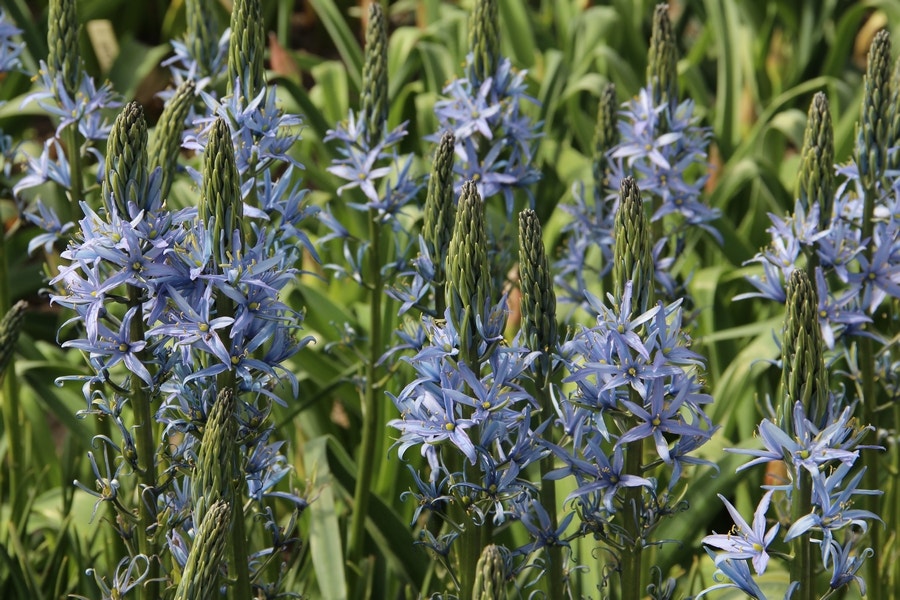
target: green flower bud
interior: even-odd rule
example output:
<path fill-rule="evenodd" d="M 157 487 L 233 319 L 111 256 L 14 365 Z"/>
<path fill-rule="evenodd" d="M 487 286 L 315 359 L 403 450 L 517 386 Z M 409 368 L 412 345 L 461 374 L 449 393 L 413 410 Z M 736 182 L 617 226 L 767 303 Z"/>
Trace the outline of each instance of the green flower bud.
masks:
<path fill-rule="evenodd" d="M 900 145 L 900 57 L 895 60 L 890 83 L 889 120 L 888 130 L 887 147 L 890 148 Z M 894 152 L 888 158 L 888 169 L 895 170 L 900 168 L 900 152 Z"/>
<path fill-rule="evenodd" d="M 652 236 L 648 220 L 645 214 L 639 188 L 632 177 L 625 177 L 621 183 L 619 207 L 614 219 L 614 243 L 613 286 L 615 298 L 621 298 L 627 282 L 632 281 L 632 310 L 634 314 L 640 314 L 651 308 L 654 285 L 654 265 L 652 253 Z"/>
<path fill-rule="evenodd" d="M 448 131 L 443 134 L 433 161 L 424 209 L 423 237 L 434 262 L 435 282 L 440 286 L 444 281 L 444 267 L 443 260 L 447 253 L 453 231 L 456 208 L 454 204 L 453 189 L 453 166 L 455 154 L 455 135 Z M 438 316 L 444 312 L 440 310 Z"/>
<path fill-rule="evenodd" d="M 19 301 L 9 309 L 0 321 L 0 381 L 2 381 L 4 373 L 11 362 L 13 357 L 28 305 L 26 301 Z"/>
<path fill-rule="evenodd" d="M 519 270 L 521 294 L 520 308 L 522 328 L 524 332 L 527 346 L 542 353 L 538 362 L 539 370 L 539 381 L 550 374 L 550 353 L 555 347 L 557 343 L 556 298 L 553 286 L 553 281 L 544 248 L 541 226 L 534 210 L 526 209 L 519 214 Z"/>
<path fill-rule="evenodd" d="M 476 576 L 471 596 L 473 600 L 505 600 L 507 596 L 505 581 L 506 576 L 503 556 L 499 548 L 495 544 L 490 544 L 483 549 L 476 566 Z"/>
<path fill-rule="evenodd" d="M 477 364 L 479 336 L 476 324 L 476 315 L 482 315 L 489 303 L 491 279 L 487 253 L 487 239 L 485 221 L 484 205 L 474 182 L 468 180 L 463 185 L 457 208 L 455 223 L 446 260 L 446 277 L 445 294 L 452 322 L 459 334 L 461 358 L 471 364 Z"/>
<path fill-rule="evenodd" d="M 234 415 L 236 403 L 233 391 L 228 387 L 219 392 L 209 413 L 202 437 L 194 471 L 191 490 L 194 522 L 202 522 L 208 507 L 219 500 L 232 501 L 233 492 L 232 485 L 232 471 L 236 445 L 237 423 Z"/>
<path fill-rule="evenodd" d="M 164 199 L 168 197 L 181 148 L 182 137 L 185 127 L 185 121 L 195 98 L 195 84 L 190 81 L 184 81 L 167 103 L 154 130 L 149 149 L 149 170 L 151 174 L 157 167 L 161 168 L 161 197 Z"/>
<path fill-rule="evenodd" d="M 380 2 L 370 2 L 369 7 L 369 15 L 365 39 L 365 59 L 362 76 L 362 88 L 360 100 L 360 113 L 359 118 L 365 125 L 370 147 L 380 142 L 387 124 L 389 107 L 387 57 L 388 41 L 386 20 Z"/>
<path fill-rule="evenodd" d="M 818 427 L 824 414 L 828 396 L 828 378 L 824 360 L 824 345 L 818 318 L 818 295 L 805 270 L 796 269 L 791 273 L 786 292 L 786 312 L 784 326 L 782 350 L 782 424 L 787 425 L 791 417 L 793 405 L 798 401 L 802 403 L 810 420 Z"/>
<path fill-rule="evenodd" d="M 228 54 L 228 93 L 240 94 L 246 99 L 254 98 L 266 87 L 264 63 L 264 55 L 266 50 L 265 25 L 262 15 L 260 0 L 235 0 L 231 17 L 231 35 Z M 234 90 L 234 84 L 239 80 L 240 90 Z"/>
<path fill-rule="evenodd" d="M 616 96 L 616 89 L 614 83 L 608 83 L 603 87 L 599 100 L 598 113 L 593 142 L 592 170 L 595 187 L 595 197 L 599 199 L 603 197 L 609 181 L 609 170 L 610 166 L 606 153 L 619 143 L 619 131 L 617 125 L 617 114 L 618 102 Z"/>
<path fill-rule="evenodd" d="M 57 77 L 61 75 L 63 85 L 68 95 L 74 96 L 79 87 L 82 74 L 82 69 L 78 39 L 80 28 L 75 0 L 49 0 L 49 19 L 47 68 L 55 87 Z"/>
<path fill-rule="evenodd" d="M 677 63 L 678 55 L 667 4 L 662 3 L 657 5 L 654 12 L 647 70 L 647 81 L 652 90 L 654 107 L 667 103 L 674 106 L 678 101 Z"/>
<path fill-rule="evenodd" d="M 499 6 L 497 0 L 476 0 L 469 31 L 469 49 L 473 56 L 473 62 L 469 78 L 481 83 L 495 74 L 500 60 L 499 15 Z"/>
<path fill-rule="evenodd" d="M 208 144 L 204 153 L 202 195 L 199 211 L 200 220 L 208 226 L 212 223 L 214 254 L 220 265 L 228 261 L 227 253 L 233 250 L 232 237 L 235 231 L 241 232 L 243 213 L 243 203 L 240 191 L 240 178 L 237 170 L 229 126 L 224 119 L 217 118 L 211 129 Z M 226 256 L 219 255 L 219 244 L 223 239 L 225 243 Z"/>
<path fill-rule="evenodd" d="M 819 91 L 814 97 L 809 110 L 801 158 L 801 167 L 798 182 L 798 196 L 804 209 L 808 209 L 813 203 L 818 203 L 820 210 L 819 227 L 823 230 L 829 226 L 834 197 L 834 145 L 832 121 L 827 96 Z"/>
<path fill-rule="evenodd" d="M 133 202 L 138 209 L 145 208 L 148 174 L 147 142 L 148 138 L 147 125 L 141 105 L 136 102 L 129 102 L 116 118 L 108 139 L 102 195 L 108 211 L 116 211 L 124 218 L 129 219 L 128 203 Z"/>
<path fill-rule="evenodd" d="M 864 93 L 860 121 L 857 127 L 856 158 L 861 180 L 866 188 L 871 188 L 882 176 L 886 166 L 886 155 L 888 136 L 888 125 L 890 117 L 888 103 L 890 96 L 891 47 L 889 33 L 885 30 L 881 30 L 875 36 L 869 50 L 866 76 L 864 82 Z"/>
<path fill-rule="evenodd" d="M 231 507 L 229 503 L 221 500 L 211 504 L 209 510 L 199 524 L 183 573 L 175 594 L 175 600 L 211 600 L 220 596 L 219 581 L 221 568 L 224 562 L 231 521 Z"/>
<path fill-rule="evenodd" d="M 199 75 L 206 77 L 215 77 L 219 73 L 214 73 L 213 69 L 217 53 L 220 34 L 218 20 L 215 13 L 216 5 L 215 0 L 185 0 L 185 13 L 186 21 L 185 42 L 198 65 Z"/>

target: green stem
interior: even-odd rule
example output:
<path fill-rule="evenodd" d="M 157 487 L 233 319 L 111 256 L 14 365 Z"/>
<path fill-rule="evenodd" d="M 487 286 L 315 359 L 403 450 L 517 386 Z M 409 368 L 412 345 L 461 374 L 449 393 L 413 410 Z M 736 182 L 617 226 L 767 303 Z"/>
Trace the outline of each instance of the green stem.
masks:
<path fill-rule="evenodd" d="M 365 388 L 361 406 L 362 426 L 362 435 L 359 459 L 359 468 L 354 493 L 354 508 L 351 520 L 348 544 L 348 561 L 355 565 L 362 558 L 364 541 L 365 520 L 367 516 L 370 491 L 375 463 L 375 449 L 378 445 L 378 435 L 381 430 L 381 404 L 377 396 L 377 363 L 382 350 L 381 333 L 381 311 L 383 288 L 384 284 L 381 273 L 381 227 L 377 220 L 377 212 L 373 209 L 369 209 L 369 238 L 371 243 L 369 254 L 369 274 L 371 278 L 370 301 L 370 338 L 369 357 L 366 367 Z"/>
<path fill-rule="evenodd" d="M 82 200 L 83 190 L 83 179 L 80 152 L 79 149 L 79 135 L 77 129 L 77 123 L 73 123 L 65 129 L 64 134 L 67 158 L 70 171 L 70 177 L 71 183 L 69 191 L 70 201 L 65 214 L 68 218 L 62 221 L 71 220 L 74 215 L 78 214 L 78 203 Z"/>
<path fill-rule="evenodd" d="M 134 413 L 139 485 L 139 520 L 138 545 L 140 552 L 149 559 L 149 571 L 146 585 L 141 588 L 141 597 L 150 600 L 159 599 L 159 579 L 160 567 L 157 553 L 156 534 L 148 535 L 148 531 L 153 531 L 157 523 L 156 496 L 157 475 L 156 454 L 156 443 L 151 405 L 151 400 L 143 383 L 136 375 L 132 375 L 130 395 Z M 128 308 L 138 308 L 130 326 L 130 342 L 139 342 L 145 339 L 141 307 L 141 289 L 129 285 L 128 290 L 129 299 Z M 138 359 L 145 363 L 143 352 L 139 352 Z M 150 494 L 150 498 L 145 498 L 144 493 Z"/>
<path fill-rule="evenodd" d="M 249 559 L 247 551 L 248 544 L 241 493 L 240 487 L 236 491 L 236 497 L 232 505 L 233 512 L 232 517 L 230 558 L 234 571 L 235 581 L 233 596 L 236 600 L 253 598 L 249 572 Z M 238 461 L 241 459 L 236 457 Z"/>
<path fill-rule="evenodd" d="M 892 447 L 893 489 L 894 500 L 892 504 L 893 510 L 893 517 L 890 521 L 895 529 L 900 525 L 900 473 L 897 472 L 900 467 L 900 440 L 898 436 L 897 428 L 900 423 L 900 403 L 895 402 L 893 406 L 893 417 L 894 439 Z M 893 552 L 892 565 L 891 597 L 897 598 L 900 593 L 900 560 L 896 559 L 899 553 L 896 547 L 898 542 L 895 537 L 895 547 Z M 872 525 L 877 528 L 877 523 Z"/>
<path fill-rule="evenodd" d="M 792 541 L 793 557 L 790 568 L 791 580 L 800 582 L 800 586 L 797 592 L 798 596 L 796 600 L 813 600 L 815 596 L 812 562 L 810 534 L 807 533 L 796 538 Z M 811 479 L 805 472 L 799 472 L 795 497 L 791 504 L 792 523 L 811 512 Z"/>
<path fill-rule="evenodd" d="M 867 336 L 862 336 L 859 342 L 859 351 L 858 355 L 863 399 L 862 397 L 863 423 L 874 425 L 877 421 L 876 411 L 877 405 L 875 382 L 875 357 L 872 339 Z M 880 527 L 874 526 L 868 530 L 869 544 L 875 555 L 866 562 L 866 580 L 869 600 L 881 600 L 883 587 L 882 582 L 884 572 L 879 565 L 883 564 L 884 559 Z M 871 241 L 874 225 L 874 209 L 876 190 L 876 181 L 874 177 L 868 177 L 865 186 L 861 235 L 863 240 L 869 239 L 865 251 L 870 263 L 875 250 Z M 871 451 L 863 452 L 863 463 L 867 470 L 864 477 L 867 489 L 877 490 L 881 488 L 880 462 L 878 453 Z M 879 496 L 867 495 L 865 501 L 866 509 L 878 515 L 880 511 Z"/>
<path fill-rule="evenodd" d="M 540 494 L 540 503 L 547 512 L 553 531 L 558 528 L 557 501 L 555 480 L 545 478 L 553 468 L 554 459 L 552 453 L 540 460 L 541 483 Z M 565 599 L 564 588 L 563 549 L 561 545 L 555 545 L 548 548 L 549 558 L 548 570 L 544 579 L 547 585 L 547 599 L 552 600 L 561 600 Z M 545 381 L 537 391 L 537 399 L 540 405 L 543 418 L 552 414 L 554 410 L 551 399 L 549 381 Z M 550 438 L 551 443 L 556 441 Z"/>
<path fill-rule="evenodd" d="M 22 422 L 19 402 L 18 385 L 15 373 L 15 359 L 9 363 L 3 378 L 0 402 L 8 446 L 8 487 L 12 512 L 10 517 L 13 522 L 19 522 L 18 510 L 20 506 L 19 497 L 26 498 L 20 493 L 19 483 L 24 480 L 22 471 L 23 467 L 24 447 L 22 437 Z M 0 228 L 0 318 L 11 308 L 12 304 L 9 294 L 9 278 L 5 231 Z"/>
<path fill-rule="evenodd" d="M 630 487 L 625 490 L 624 494 L 623 526 L 629 539 L 623 540 L 623 547 L 621 559 L 621 580 L 620 597 L 624 600 L 639 600 L 643 599 L 642 574 L 642 555 L 643 547 L 641 526 L 642 520 L 642 489 L 638 487 Z M 643 438 L 626 444 L 624 470 L 626 474 L 641 476 L 643 461 Z M 629 389 L 630 400 L 639 406 L 643 405 L 643 400 L 634 389 Z"/>

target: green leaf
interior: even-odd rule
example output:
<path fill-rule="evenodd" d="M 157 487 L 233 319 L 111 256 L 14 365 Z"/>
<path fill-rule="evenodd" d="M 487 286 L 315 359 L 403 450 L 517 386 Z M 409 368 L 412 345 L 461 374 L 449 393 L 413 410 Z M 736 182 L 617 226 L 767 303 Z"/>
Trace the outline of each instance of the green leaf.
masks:
<path fill-rule="evenodd" d="M 309 544 L 318 586 L 324 600 L 346 600 L 348 596 L 342 540 L 335 504 L 334 483 L 326 452 L 327 438 L 318 438 L 306 443 L 304 454 L 304 467 L 307 473 L 314 477 L 318 490 L 315 500 L 311 502 L 307 510 L 310 516 Z"/>
<path fill-rule="evenodd" d="M 310 4 L 318 15 L 346 65 L 346 70 L 355 90 L 361 89 L 362 81 L 363 51 L 343 16 L 333 0 L 308 0 Z"/>

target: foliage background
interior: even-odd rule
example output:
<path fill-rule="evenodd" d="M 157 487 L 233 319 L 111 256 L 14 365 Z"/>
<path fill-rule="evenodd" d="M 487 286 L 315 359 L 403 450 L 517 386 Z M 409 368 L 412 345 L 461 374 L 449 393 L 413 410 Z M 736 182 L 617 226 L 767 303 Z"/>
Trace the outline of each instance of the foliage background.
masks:
<path fill-rule="evenodd" d="M 699 539 L 726 519 L 715 493 L 728 493 L 745 515 L 753 511 L 761 472 L 733 473 L 740 460 L 721 451 L 724 447 L 752 444 L 760 399 L 776 391 L 780 373 L 761 361 L 776 359 L 783 308 L 763 303 L 733 303 L 734 295 L 748 291 L 743 263 L 767 242 L 768 213 L 782 214 L 792 208 L 806 111 L 814 91 L 825 90 L 833 107 L 837 162 L 850 158 L 861 95 L 865 53 L 878 28 L 900 29 L 900 2 L 832 0 L 777 1 L 673 0 L 672 15 L 680 46 L 679 72 L 682 96 L 693 98 L 713 137 L 713 173 L 706 191 L 706 201 L 723 212 L 716 225 L 727 241 L 721 246 L 705 237 L 681 256 L 677 271 L 693 274 L 689 285 L 698 313 L 694 349 L 708 358 L 707 384 L 715 399 L 710 416 L 722 427 L 701 454 L 719 464 L 721 474 L 702 473 L 691 489 L 691 510 L 666 525 L 660 536 L 681 541 L 660 551 L 657 562 L 667 573 L 687 572 L 686 587 L 695 590 L 710 582 L 711 564 L 701 553 Z M 43 260 L 24 251 L 37 230 L 18 221 L 14 202 L 6 189 L 0 201 L 10 264 L 7 300 L 28 299 L 30 308 L 15 365 L 22 385 L 23 422 L 2 426 L 20 428 L 27 443 L 28 487 L 12 490 L 0 479 L 0 597 L 62 598 L 69 594 L 97 595 L 85 566 L 113 560 L 110 532 L 101 515 L 89 522 L 93 501 L 70 484 L 90 477 L 86 456 L 95 423 L 73 416 L 83 403 L 79 390 L 53 385 L 54 377 L 84 372 L 82 357 L 57 349 L 57 330 L 66 316 L 45 302 Z M 536 163 L 544 176 L 534 190 L 548 248 L 556 252 L 567 216 L 557 205 L 568 200 L 572 183 L 590 178 L 591 141 L 601 84 L 615 81 L 621 101 L 635 94 L 643 83 L 653 1 L 500 0 L 503 51 L 526 75 L 544 133 Z M 328 349 L 339 334 L 334 324 L 365 320 L 364 299 L 349 282 L 305 276 L 291 289 L 291 305 L 306 308 L 306 329 L 319 341 L 293 358 L 292 368 L 301 380 L 300 398 L 275 412 L 279 438 L 288 440 L 288 455 L 296 469 L 293 484 L 308 488 L 314 500 L 302 523 L 292 574 L 294 588 L 313 597 L 340 597 L 346 593 L 341 539 L 348 517 L 360 428 L 360 405 L 350 380 L 356 368 L 352 356 Z M 316 205 L 333 199 L 339 182 L 325 170 L 335 152 L 324 134 L 356 104 L 360 89 L 362 6 L 340 0 L 274 0 L 264 3 L 269 31 L 269 82 L 277 84 L 285 110 L 302 114 L 307 127 L 292 153 L 306 166 L 305 179 Z M 390 3 L 390 123 L 410 122 L 404 149 L 420 156 L 419 173 L 425 173 L 432 146 L 421 138 L 438 127 L 431 107 L 445 82 L 460 72 L 466 49 L 467 1 L 401 0 Z M 89 70 L 146 107 L 151 123 L 162 107 L 154 95 L 167 85 L 167 74 L 158 64 L 185 27 L 181 1 L 81 0 L 82 50 Z M 371 573 L 371 598 L 391 598 L 425 576 L 430 560 L 415 547 L 408 523 L 414 507 L 398 498 L 412 483 L 392 452 L 383 447 L 367 529 L 378 563 Z M 10 74 L 0 84 L 0 127 L 35 153 L 49 123 L 36 104 L 19 108 L 32 83 L 23 74 Z M 46 52 L 46 4 L 21 0 L 2 0 L 23 32 L 25 67 L 32 71 Z M 174 193 L 187 204 L 195 192 L 183 181 Z M 770 575 L 774 589 L 785 582 L 777 572 Z M 224 0 L 219 6 L 224 24 L 229 10 Z"/>

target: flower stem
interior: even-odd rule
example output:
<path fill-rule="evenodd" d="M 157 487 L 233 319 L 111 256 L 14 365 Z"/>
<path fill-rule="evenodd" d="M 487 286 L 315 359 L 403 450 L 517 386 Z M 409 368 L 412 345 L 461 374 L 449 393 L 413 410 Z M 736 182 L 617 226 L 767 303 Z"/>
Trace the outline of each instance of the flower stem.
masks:
<path fill-rule="evenodd" d="M 863 398 L 862 398 L 863 422 L 867 424 L 875 424 L 878 418 L 876 414 L 877 402 L 875 383 L 875 357 L 872 338 L 868 336 L 860 336 L 858 355 Z M 866 580 L 869 600 L 882 600 L 882 579 L 885 573 L 879 566 L 884 559 L 880 527 L 872 526 L 868 532 L 870 546 L 874 552 L 873 560 L 866 561 Z M 874 207 L 877 183 L 874 177 L 863 178 L 865 185 L 861 238 L 868 241 L 865 252 L 870 264 L 875 250 L 872 240 L 874 225 Z M 881 489 L 880 459 L 876 451 L 863 452 L 863 463 L 866 469 L 864 478 L 868 489 L 876 490 Z M 866 495 L 866 509 L 877 515 L 880 514 L 879 495 Z"/>
<path fill-rule="evenodd" d="M 83 188 L 83 180 L 81 164 L 81 160 L 78 140 L 79 136 L 76 122 L 66 127 L 64 133 L 66 149 L 66 154 L 70 172 L 70 187 L 69 189 L 70 201 L 66 208 L 65 217 L 61 220 L 64 224 L 67 220 L 71 220 L 74 214 L 78 214 L 78 203 L 82 200 Z"/>
<path fill-rule="evenodd" d="M 157 483 L 156 442 L 150 398 L 140 378 L 133 374 L 130 395 L 134 412 L 139 484 L 139 520 L 138 545 L 140 552 L 146 556 L 149 561 L 147 583 L 142 589 L 142 597 L 148 600 L 154 600 L 159 597 L 159 563 L 157 551 L 156 535 L 147 535 L 157 526 L 156 487 Z M 129 308 L 138 307 L 130 327 L 130 342 L 145 341 L 144 326 L 141 309 L 142 303 L 141 297 L 142 291 L 135 286 L 128 286 Z M 138 352 L 138 359 L 145 363 L 143 352 Z"/>
<path fill-rule="evenodd" d="M 2 404 L 2 415 L 8 442 L 8 472 L 12 522 L 18 522 L 19 494 L 19 482 L 23 480 L 22 467 L 22 459 L 24 452 L 19 403 L 18 384 L 15 373 L 15 362 L 13 357 L 8 365 L 2 383 L 2 395 L 0 395 L 0 404 Z M 6 231 L 0 228 L 0 317 L 6 314 L 12 305 L 9 290 L 8 260 L 6 248 Z"/>
<path fill-rule="evenodd" d="M 544 579 L 547 585 L 547 599 L 552 600 L 561 600 L 565 597 L 564 592 L 563 547 L 559 544 L 548 547 L 549 563 Z M 546 478 L 547 474 L 553 470 L 553 457 L 552 453 L 540 460 L 541 483 L 540 494 L 540 503 L 547 512 L 553 531 L 557 530 L 558 526 L 557 501 L 555 480 Z M 545 381 L 537 390 L 537 399 L 540 405 L 542 415 L 552 415 L 554 410 L 551 398 L 549 381 Z"/>
<path fill-rule="evenodd" d="M 369 238 L 371 242 L 369 257 L 369 275 L 371 279 L 370 316 L 370 352 L 366 368 L 365 388 L 361 406 L 362 424 L 362 435 L 359 459 L 359 468 L 354 493 L 354 508 L 351 520 L 348 544 L 348 561 L 355 565 L 362 557 L 364 541 L 364 531 L 374 467 L 375 450 L 378 446 L 378 435 L 381 430 L 381 404 L 376 396 L 377 390 L 377 364 L 382 350 L 381 335 L 381 314 L 383 287 L 380 250 L 381 228 L 377 220 L 377 213 L 375 209 L 369 209 Z"/>
<path fill-rule="evenodd" d="M 812 564 L 810 535 L 807 533 L 797 537 L 792 541 L 793 551 L 793 560 L 790 567 L 791 581 L 801 582 L 796 594 L 800 594 L 797 600 L 812 600 L 816 598 L 814 584 Z M 796 523 L 801 518 L 811 512 L 811 480 L 807 473 L 800 471 L 798 475 L 797 487 L 795 491 L 796 496 L 791 504 L 792 522 Z"/>
<path fill-rule="evenodd" d="M 641 584 L 642 574 L 642 552 L 643 548 L 642 535 L 642 489 L 638 487 L 629 487 L 624 492 L 624 501 L 625 505 L 623 513 L 625 520 L 623 526 L 629 539 L 624 540 L 621 561 L 621 600 L 640 600 L 643 596 L 643 588 Z M 627 444 L 624 469 L 625 473 L 638 476 L 642 473 L 643 451 L 643 439 L 639 439 Z M 636 390 L 630 388 L 629 393 L 632 402 L 640 406 L 643 405 L 643 400 Z"/>

